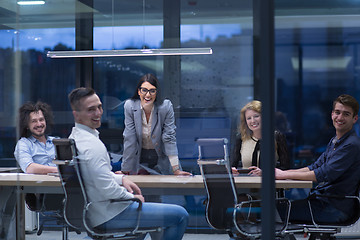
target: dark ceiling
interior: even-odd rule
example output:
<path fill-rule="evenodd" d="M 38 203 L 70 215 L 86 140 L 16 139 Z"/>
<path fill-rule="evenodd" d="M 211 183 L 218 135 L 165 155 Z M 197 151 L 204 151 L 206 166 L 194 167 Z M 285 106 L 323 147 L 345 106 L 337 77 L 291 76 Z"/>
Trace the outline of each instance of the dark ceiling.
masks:
<path fill-rule="evenodd" d="M 63 27 L 74 27 L 76 13 L 94 13 L 94 26 L 143 25 L 151 25 L 162 24 L 163 14 L 163 0 L 83 0 L 79 1 L 73 0 L 46 0 L 46 5 L 36 6 L 21 6 L 17 5 L 15 0 L 2 0 L 0 3 L 0 25 L 2 29 L 50 28 Z M 318 19 L 324 17 L 333 16 L 331 21 L 327 20 L 330 24 L 337 25 L 352 24 L 352 18 L 358 18 L 360 7 L 359 1 L 351 0 L 278 0 L 275 1 L 276 11 L 276 21 L 277 27 L 286 26 L 294 22 L 305 22 L 314 18 Z M 252 18 L 252 0 L 180 0 L 181 11 L 181 24 L 232 23 L 243 23 L 251 25 Z"/>

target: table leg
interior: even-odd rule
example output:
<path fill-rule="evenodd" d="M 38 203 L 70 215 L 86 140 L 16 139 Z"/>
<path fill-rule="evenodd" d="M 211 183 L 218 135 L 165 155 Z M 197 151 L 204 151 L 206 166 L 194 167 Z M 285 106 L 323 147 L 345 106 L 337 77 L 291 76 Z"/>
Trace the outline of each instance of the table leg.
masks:
<path fill-rule="evenodd" d="M 0 186 L 0 239 L 3 240 L 12 240 L 16 238 L 15 208 L 16 204 L 16 188 L 14 187 L 8 187 Z"/>
<path fill-rule="evenodd" d="M 18 195 L 17 193 L 17 202 L 18 204 L 16 206 L 16 239 L 19 240 L 25 240 L 25 196 L 23 193 L 19 193 Z"/>

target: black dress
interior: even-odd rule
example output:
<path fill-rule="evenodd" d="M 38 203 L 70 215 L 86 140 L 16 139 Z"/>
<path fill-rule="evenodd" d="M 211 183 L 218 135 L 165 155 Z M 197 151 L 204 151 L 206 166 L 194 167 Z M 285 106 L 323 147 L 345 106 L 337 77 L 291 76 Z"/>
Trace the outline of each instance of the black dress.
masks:
<path fill-rule="evenodd" d="M 277 131 L 275 131 L 276 150 L 279 157 L 275 167 L 285 170 L 290 168 L 290 164 L 288 155 L 288 151 L 286 139 L 285 135 Z M 242 160 L 240 150 L 241 150 L 242 142 L 241 135 L 239 134 L 236 139 L 236 144 L 234 149 L 232 167 L 239 168 L 243 167 L 242 166 Z M 260 140 L 259 143 L 260 145 Z"/>

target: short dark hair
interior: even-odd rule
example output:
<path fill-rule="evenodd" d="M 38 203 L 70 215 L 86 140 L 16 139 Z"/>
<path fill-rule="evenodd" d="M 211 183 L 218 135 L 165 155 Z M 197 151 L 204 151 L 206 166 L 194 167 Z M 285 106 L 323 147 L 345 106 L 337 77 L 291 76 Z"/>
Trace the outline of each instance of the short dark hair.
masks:
<path fill-rule="evenodd" d="M 92 88 L 86 87 L 88 88 L 82 87 L 74 89 L 69 93 L 69 95 L 68 96 L 72 110 L 77 111 L 81 110 L 80 109 L 80 100 L 83 98 L 96 94 L 94 90 Z"/>
<path fill-rule="evenodd" d="M 357 114 L 358 116 L 359 108 L 359 104 L 355 98 L 351 96 L 346 94 L 342 94 L 335 99 L 333 103 L 333 110 L 335 107 L 336 103 L 340 103 L 344 105 L 344 106 L 348 106 L 352 108 L 353 110 L 353 116 L 354 118 Z"/>
<path fill-rule="evenodd" d="M 144 82 L 148 82 L 155 87 L 156 87 L 156 98 L 154 101 L 154 103 L 161 103 L 160 90 L 160 85 L 158 80 L 156 76 L 150 73 L 147 73 L 141 77 L 138 83 L 134 93 L 131 99 L 135 100 L 140 98 L 138 94 L 138 90 L 139 90 L 141 86 Z"/>
<path fill-rule="evenodd" d="M 43 114 L 46 122 L 46 125 L 45 134 L 49 134 L 51 131 L 53 124 L 53 114 L 50 105 L 40 101 L 35 102 L 37 103 L 29 102 L 24 103 L 19 109 L 19 133 L 20 137 L 27 137 L 31 136 L 31 131 L 29 130 L 29 126 L 30 114 L 34 112 L 39 112 L 40 110 Z"/>

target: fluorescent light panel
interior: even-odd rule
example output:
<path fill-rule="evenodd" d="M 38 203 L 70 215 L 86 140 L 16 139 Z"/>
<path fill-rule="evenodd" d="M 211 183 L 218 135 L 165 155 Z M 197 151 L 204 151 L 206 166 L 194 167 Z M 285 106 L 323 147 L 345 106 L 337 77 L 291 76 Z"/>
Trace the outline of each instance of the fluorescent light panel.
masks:
<path fill-rule="evenodd" d="M 54 58 L 68 58 L 89 57 L 106 57 L 129 56 L 157 56 L 180 55 L 197 55 L 212 54 L 212 48 L 169 48 L 167 49 L 138 49 L 116 50 L 94 50 L 72 51 L 48 51 L 47 57 Z"/>
<path fill-rule="evenodd" d="M 45 4 L 45 1 L 18 1 L 17 4 L 20 5 L 41 5 Z"/>
<path fill-rule="evenodd" d="M 353 57 L 347 56 L 338 56 L 340 57 L 313 58 L 306 58 L 308 57 L 303 58 L 303 70 L 310 71 L 316 71 L 320 72 L 323 71 L 323 72 L 331 70 L 339 70 L 343 71 L 347 69 L 350 62 L 351 62 L 352 58 Z M 299 70 L 299 59 L 296 57 L 292 57 L 291 60 L 294 70 Z"/>

